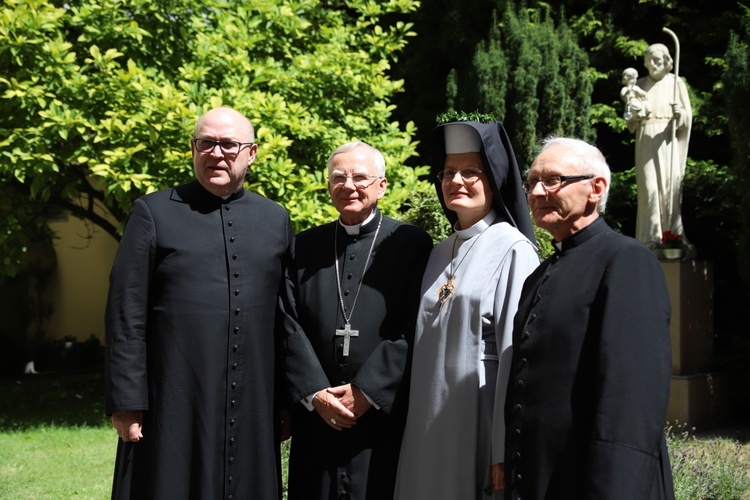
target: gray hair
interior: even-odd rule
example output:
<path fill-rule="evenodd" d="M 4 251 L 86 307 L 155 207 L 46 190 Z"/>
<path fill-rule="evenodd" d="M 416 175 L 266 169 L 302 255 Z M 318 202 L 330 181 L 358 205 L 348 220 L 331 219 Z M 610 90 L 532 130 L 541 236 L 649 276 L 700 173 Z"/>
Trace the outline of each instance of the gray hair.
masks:
<path fill-rule="evenodd" d="M 385 160 L 381 152 L 375 148 L 361 141 L 352 141 L 344 144 L 332 152 L 327 161 L 328 174 L 330 175 L 334 158 L 337 155 L 349 152 L 358 147 L 361 147 L 365 149 L 371 154 L 376 171 L 376 174 L 380 177 L 385 177 Z"/>
<path fill-rule="evenodd" d="M 541 142 L 541 152 L 553 146 L 560 146 L 565 148 L 566 152 L 562 160 L 565 164 L 574 167 L 581 175 L 592 175 L 598 177 L 602 177 L 606 179 L 606 187 L 604 193 L 598 202 L 597 209 L 599 213 L 604 213 L 606 208 L 611 181 L 611 172 L 604 156 L 600 150 L 584 141 L 577 139 L 553 136 L 549 136 Z"/>

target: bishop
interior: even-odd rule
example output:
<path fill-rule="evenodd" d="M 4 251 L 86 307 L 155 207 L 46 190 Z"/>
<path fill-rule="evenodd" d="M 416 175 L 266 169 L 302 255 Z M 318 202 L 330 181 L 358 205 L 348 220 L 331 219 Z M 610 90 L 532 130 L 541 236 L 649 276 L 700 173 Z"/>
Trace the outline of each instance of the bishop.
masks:
<path fill-rule="evenodd" d="M 414 332 L 421 279 L 432 244 L 431 238 L 423 230 L 387 217 L 377 209 L 377 202 L 384 196 L 387 184 L 384 158 L 378 150 L 362 142 L 351 142 L 335 150 L 328 159 L 328 189 L 339 219 L 296 235 L 293 267 L 283 294 L 289 320 L 285 326 L 285 371 L 293 413 L 294 431 L 289 464 L 289 500 L 343 498 L 354 500 L 392 499 L 407 399 L 408 381 L 403 380 L 409 342 Z"/>

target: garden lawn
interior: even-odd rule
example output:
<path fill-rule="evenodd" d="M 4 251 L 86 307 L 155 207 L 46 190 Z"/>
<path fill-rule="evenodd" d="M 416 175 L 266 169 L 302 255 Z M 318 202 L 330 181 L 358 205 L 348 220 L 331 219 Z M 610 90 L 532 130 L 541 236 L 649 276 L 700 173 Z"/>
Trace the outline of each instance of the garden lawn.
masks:
<path fill-rule="evenodd" d="M 0 379 L 0 498 L 14 499 L 23 498 L 46 499 L 78 498 L 83 499 L 104 499 L 110 495 L 116 439 L 114 432 L 108 425 L 103 410 L 104 383 L 101 372 L 62 372 Z"/>
<path fill-rule="evenodd" d="M 86 499 L 104 499 L 110 496 L 116 442 L 111 428 L 101 427 L 62 427 L 51 425 L 22 431 L 0 432 L 0 498 L 15 499 L 65 499 L 69 498 Z"/>
<path fill-rule="evenodd" d="M 104 393 L 103 370 L 96 371 L 45 373 L 39 375 L 0 378 L 0 499 L 106 499 L 110 497 L 117 441 L 117 436 L 104 413 Z M 289 446 L 289 440 L 282 446 L 282 478 L 286 486 Z"/>
<path fill-rule="evenodd" d="M 110 495 L 117 438 L 103 412 L 104 388 L 102 370 L 75 373 L 63 372 L 0 379 L 0 499 L 107 499 Z M 672 464 L 677 500 L 750 500 L 750 428 L 736 428 L 731 431 L 700 436 L 682 427 L 670 426 L 666 431 Z M 286 486 L 289 445 L 287 440 L 282 449 L 282 476 Z"/>

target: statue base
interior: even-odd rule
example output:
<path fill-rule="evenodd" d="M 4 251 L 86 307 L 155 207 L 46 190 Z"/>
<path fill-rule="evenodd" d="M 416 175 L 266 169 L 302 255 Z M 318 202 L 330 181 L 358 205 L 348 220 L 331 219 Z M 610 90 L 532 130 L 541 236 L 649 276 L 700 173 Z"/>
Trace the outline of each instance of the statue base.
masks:
<path fill-rule="evenodd" d="M 704 431 L 731 422 L 731 406 L 728 401 L 728 385 L 726 375 L 715 371 L 713 362 L 714 342 L 713 316 L 714 278 L 712 262 L 684 259 L 680 260 L 661 260 L 660 264 L 664 273 L 672 309 L 670 327 L 670 334 L 672 354 L 672 376 L 667 418 L 670 423 L 681 423 Z"/>
<path fill-rule="evenodd" d="M 733 424 L 732 407 L 728 395 L 728 379 L 725 373 L 703 373 L 692 375 L 672 375 L 669 401 L 667 411 L 667 423 L 674 425 L 687 425 L 688 430 L 694 428 L 698 431 L 705 431 L 728 425 Z"/>

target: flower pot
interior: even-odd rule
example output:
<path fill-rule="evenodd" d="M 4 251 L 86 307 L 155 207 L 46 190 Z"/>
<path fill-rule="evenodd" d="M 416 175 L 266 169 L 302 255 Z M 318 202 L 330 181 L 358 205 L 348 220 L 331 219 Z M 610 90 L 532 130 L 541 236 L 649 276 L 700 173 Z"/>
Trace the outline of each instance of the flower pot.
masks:
<path fill-rule="evenodd" d="M 681 257 L 682 250 L 678 248 L 665 248 L 662 250 L 665 258 L 670 260 L 682 258 Z"/>

